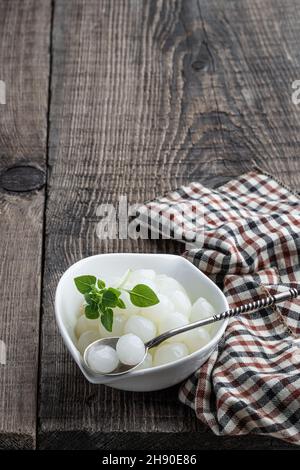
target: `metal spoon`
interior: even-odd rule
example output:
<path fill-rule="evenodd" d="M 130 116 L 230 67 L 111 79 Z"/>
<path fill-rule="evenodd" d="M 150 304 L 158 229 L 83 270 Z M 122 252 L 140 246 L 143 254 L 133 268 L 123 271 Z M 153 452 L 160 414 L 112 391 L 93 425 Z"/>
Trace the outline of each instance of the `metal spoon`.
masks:
<path fill-rule="evenodd" d="M 120 363 L 114 371 L 108 374 L 102 374 L 93 370 L 89 365 L 87 358 L 92 349 L 96 348 L 100 345 L 108 345 L 115 349 L 118 341 L 120 337 L 111 337 L 99 339 L 92 343 L 85 349 L 84 356 L 84 362 L 87 368 L 95 374 L 99 375 L 116 376 L 125 374 L 137 368 L 144 360 L 147 354 L 148 350 L 158 345 L 164 341 L 178 334 L 222 320 L 245 313 L 249 313 L 289 300 L 298 296 L 298 291 L 296 288 L 292 288 L 284 292 L 274 295 L 263 297 L 255 301 L 227 310 L 223 312 L 193 323 L 170 330 L 160 335 L 145 343 L 145 354 L 142 361 L 133 366 Z"/>

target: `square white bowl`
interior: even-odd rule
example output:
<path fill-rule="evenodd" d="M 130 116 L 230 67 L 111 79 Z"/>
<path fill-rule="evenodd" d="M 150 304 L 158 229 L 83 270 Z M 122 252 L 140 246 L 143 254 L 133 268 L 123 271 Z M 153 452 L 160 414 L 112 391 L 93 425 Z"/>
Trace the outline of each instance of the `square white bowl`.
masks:
<path fill-rule="evenodd" d="M 163 389 L 174 385 L 184 380 L 195 371 L 206 361 L 217 345 L 227 326 L 227 320 L 218 323 L 211 341 L 199 350 L 175 362 L 147 369 L 134 371 L 120 377 L 98 376 L 94 375 L 85 366 L 81 355 L 76 346 L 76 340 L 74 330 L 83 296 L 75 289 L 74 278 L 81 275 L 90 274 L 109 282 L 123 275 L 127 269 L 153 269 L 159 274 L 166 274 L 178 280 L 185 288 L 192 302 L 199 297 L 205 297 L 213 306 L 216 312 L 219 313 L 228 309 L 228 303 L 222 291 L 205 275 L 191 263 L 181 256 L 165 254 L 136 254 L 116 253 L 114 254 L 100 254 L 83 259 L 74 264 L 64 273 L 59 282 L 56 290 L 55 305 L 56 320 L 61 334 L 66 345 L 73 358 L 88 381 L 95 384 L 105 384 L 118 389 L 134 391 L 150 391 Z"/>

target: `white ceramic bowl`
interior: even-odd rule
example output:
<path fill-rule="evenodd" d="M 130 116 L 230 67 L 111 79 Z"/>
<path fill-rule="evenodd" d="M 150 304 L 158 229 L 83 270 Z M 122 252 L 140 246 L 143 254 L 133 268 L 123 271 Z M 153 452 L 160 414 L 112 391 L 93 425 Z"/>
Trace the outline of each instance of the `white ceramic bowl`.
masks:
<path fill-rule="evenodd" d="M 123 274 L 128 269 L 153 269 L 160 274 L 166 274 L 175 278 L 184 286 L 191 300 L 195 301 L 200 296 L 205 297 L 214 307 L 217 312 L 221 312 L 229 308 L 225 297 L 221 291 L 212 281 L 190 262 L 180 256 L 163 254 L 117 254 L 104 254 L 88 257 L 72 265 L 62 276 L 57 287 L 55 301 L 55 310 L 58 327 L 65 343 L 73 358 L 89 382 L 97 384 L 105 384 L 118 389 L 134 391 L 152 391 L 166 388 L 181 382 L 201 366 L 208 358 L 215 348 L 224 332 L 227 325 L 227 321 L 220 322 L 216 325 L 215 332 L 210 342 L 199 350 L 175 362 L 143 370 L 133 371 L 121 377 L 97 376 L 85 368 L 82 357 L 76 347 L 76 340 L 74 332 L 74 328 L 82 300 L 82 296 L 75 288 L 73 279 L 78 275 L 91 274 L 106 280 L 110 281 Z"/>

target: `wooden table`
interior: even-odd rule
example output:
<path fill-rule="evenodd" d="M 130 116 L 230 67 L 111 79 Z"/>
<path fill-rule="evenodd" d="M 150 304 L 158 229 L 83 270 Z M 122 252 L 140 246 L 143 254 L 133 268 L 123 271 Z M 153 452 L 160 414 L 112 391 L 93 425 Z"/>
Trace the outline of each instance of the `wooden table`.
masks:
<path fill-rule="evenodd" d="M 1 259 L 0 338 L 7 346 L 7 364 L 0 366 L 0 448 L 83 449 L 173 449 L 240 449 L 291 448 L 279 441 L 261 437 L 217 438 L 195 418 L 193 412 L 177 401 L 177 388 L 155 393 L 128 393 L 88 384 L 82 377 L 65 349 L 55 324 L 53 302 L 56 285 L 60 276 L 69 265 L 83 257 L 97 253 L 122 251 L 179 253 L 180 246 L 166 241 L 101 240 L 96 236 L 97 206 L 101 203 L 116 203 L 120 195 L 127 195 L 129 202 L 141 202 L 194 179 L 210 186 L 216 186 L 250 169 L 256 164 L 277 176 L 297 190 L 300 179 L 299 145 L 300 137 L 300 106 L 292 102 L 292 83 L 300 78 L 300 1 L 295 0 L 72 0 L 0 0 L 0 79 L 6 83 L 6 104 L 0 104 L 0 255 Z"/>

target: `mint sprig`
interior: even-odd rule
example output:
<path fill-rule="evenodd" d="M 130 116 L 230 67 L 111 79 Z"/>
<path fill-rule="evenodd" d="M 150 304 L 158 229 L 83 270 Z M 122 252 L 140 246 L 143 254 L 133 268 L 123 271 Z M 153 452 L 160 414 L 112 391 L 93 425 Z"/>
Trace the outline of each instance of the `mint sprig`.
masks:
<path fill-rule="evenodd" d="M 113 308 L 118 307 L 122 309 L 127 308 L 124 302 L 120 297 L 123 290 L 129 293 L 130 299 L 133 305 L 144 308 L 155 305 L 159 303 L 159 299 L 153 290 L 148 286 L 144 284 L 138 284 L 130 290 L 123 288 L 122 285 L 117 288 L 111 287 L 107 287 L 104 281 L 90 275 L 85 275 L 74 278 L 76 289 L 84 296 L 85 302 L 85 314 L 88 319 L 98 319 L 99 317 L 106 330 L 111 332 L 113 324 Z"/>

